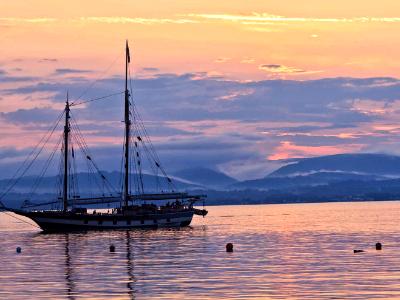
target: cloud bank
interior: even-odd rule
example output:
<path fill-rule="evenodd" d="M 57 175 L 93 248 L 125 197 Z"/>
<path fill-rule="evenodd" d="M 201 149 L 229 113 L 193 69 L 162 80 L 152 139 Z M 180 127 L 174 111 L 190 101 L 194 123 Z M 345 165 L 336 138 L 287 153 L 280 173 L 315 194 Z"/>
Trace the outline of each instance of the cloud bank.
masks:
<path fill-rule="evenodd" d="M 394 78 L 329 78 L 305 81 L 287 80 L 236 81 L 218 77 L 211 77 L 204 73 L 188 73 L 184 74 L 158 73 L 156 68 L 148 68 L 152 75 L 136 79 L 132 82 L 134 101 L 146 124 L 162 159 L 170 170 L 201 166 L 215 168 L 225 171 L 238 178 L 255 178 L 263 175 L 280 165 L 271 161 L 299 157 L 305 157 L 346 152 L 384 152 L 398 153 L 400 125 L 396 124 L 400 116 L 400 81 Z M 50 101 L 57 106 L 39 105 L 30 109 L 18 107 L 14 110 L 0 115 L 0 122 L 5 125 L 2 130 L 6 137 L 14 132 L 19 136 L 29 135 L 32 129 L 39 135 L 59 114 L 59 108 L 65 100 L 67 90 L 72 100 L 86 90 L 91 80 L 85 77 L 86 69 L 57 72 L 63 79 L 55 82 L 48 78 L 35 79 L 11 76 L 5 72 L 0 73 L 9 82 L 15 81 L 19 86 L 3 88 L 0 93 L 0 104 L 10 98 L 22 98 L 35 93 L 48 94 Z M 123 114 L 123 100 L 121 95 L 108 99 L 74 107 L 72 113 L 78 121 L 90 145 L 100 156 L 99 165 L 108 170 L 118 170 L 119 166 L 107 153 L 119 155 L 123 129 L 121 121 Z M 96 82 L 96 87 L 88 92 L 83 100 L 121 91 L 123 87 L 123 78 L 112 76 Z M 8 138 L 0 138 L 2 149 L 20 151 L 33 145 L 23 145 L 16 139 L 13 145 Z M 269 63 L 265 68 L 280 69 L 284 66 Z"/>

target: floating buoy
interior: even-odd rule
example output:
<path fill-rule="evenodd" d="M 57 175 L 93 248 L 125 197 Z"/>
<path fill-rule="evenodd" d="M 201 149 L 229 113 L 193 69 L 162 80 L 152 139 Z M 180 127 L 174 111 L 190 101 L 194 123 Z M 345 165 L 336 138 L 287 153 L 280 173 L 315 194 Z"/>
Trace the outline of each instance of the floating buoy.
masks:
<path fill-rule="evenodd" d="M 21 253 L 22 250 L 21 247 L 17 247 L 16 250 L 17 253 Z"/>
<path fill-rule="evenodd" d="M 231 243 L 227 243 L 226 246 L 226 252 L 233 252 L 233 244 Z"/>
<path fill-rule="evenodd" d="M 377 243 L 376 243 L 375 247 L 376 245 L 376 250 L 382 250 L 382 244 L 379 242 Z"/>
<path fill-rule="evenodd" d="M 115 246 L 114 245 L 110 245 L 110 252 L 115 252 Z"/>
<path fill-rule="evenodd" d="M 356 253 L 360 253 L 364 252 L 364 250 L 360 250 L 356 249 L 352 252 Z"/>

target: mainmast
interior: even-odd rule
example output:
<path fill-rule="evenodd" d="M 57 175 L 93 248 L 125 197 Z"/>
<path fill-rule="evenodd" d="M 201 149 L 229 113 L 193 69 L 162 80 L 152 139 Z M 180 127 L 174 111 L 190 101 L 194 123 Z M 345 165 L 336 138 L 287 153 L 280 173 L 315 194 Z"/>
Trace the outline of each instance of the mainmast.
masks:
<path fill-rule="evenodd" d="M 68 148 L 69 134 L 70 128 L 69 124 L 70 112 L 70 108 L 69 104 L 68 93 L 67 92 L 67 97 L 65 111 L 65 116 L 64 137 L 64 170 L 63 191 L 63 211 L 66 212 L 68 208 Z"/>
<path fill-rule="evenodd" d="M 126 41 L 126 52 L 125 75 L 125 116 L 124 120 L 125 124 L 125 167 L 124 190 L 124 205 L 128 207 L 129 193 L 129 155 L 130 135 L 130 127 L 131 123 L 130 118 L 130 105 L 129 101 L 128 80 L 128 65 L 130 62 L 130 55 L 129 50 L 128 41 Z"/>

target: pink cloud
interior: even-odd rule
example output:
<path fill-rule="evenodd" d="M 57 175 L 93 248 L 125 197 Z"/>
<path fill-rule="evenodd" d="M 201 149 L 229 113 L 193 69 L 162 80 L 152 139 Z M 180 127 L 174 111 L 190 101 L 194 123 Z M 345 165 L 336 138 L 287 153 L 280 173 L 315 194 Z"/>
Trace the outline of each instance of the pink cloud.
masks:
<path fill-rule="evenodd" d="M 317 156 L 330 155 L 342 153 L 349 153 L 359 151 L 363 148 L 364 145 L 358 144 L 354 144 L 331 146 L 303 146 L 297 145 L 289 141 L 282 141 L 279 146 L 274 149 L 274 153 L 267 157 L 270 160 L 277 160 L 293 158 L 301 158 L 313 156 Z"/>
<path fill-rule="evenodd" d="M 222 96 L 216 98 L 216 100 L 228 101 L 232 101 L 242 96 L 247 96 L 252 94 L 255 92 L 254 89 L 247 89 L 243 90 L 233 91 L 226 95 Z"/>

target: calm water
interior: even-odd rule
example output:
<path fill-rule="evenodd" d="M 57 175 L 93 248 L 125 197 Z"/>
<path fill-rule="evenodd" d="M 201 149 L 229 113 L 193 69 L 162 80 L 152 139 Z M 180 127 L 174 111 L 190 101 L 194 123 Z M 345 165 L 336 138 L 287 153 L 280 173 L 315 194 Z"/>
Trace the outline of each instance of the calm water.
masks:
<path fill-rule="evenodd" d="M 190 228 L 175 230 L 129 231 L 113 231 L 67 234 L 42 234 L 35 229 L 0 212 L 0 299 L 209 299 L 357 299 L 400 298 L 400 202 L 364 203 L 343 203 L 209 207 L 210 214 L 205 218 L 196 217 Z M 234 253 L 226 253 L 224 245 L 228 242 L 234 243 Z M 378 240 L 383 243 L 383 251 L 375 251 L 375 244 Z M 115 244 L 116 253 L 109 253 L 109 244 Z M 353 249 L 364 249 L 365 253 L 353 254 Z M 17 254 L 15 250 L 17 246 L 22 247 L 22 254 Z"/>

